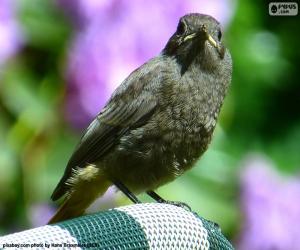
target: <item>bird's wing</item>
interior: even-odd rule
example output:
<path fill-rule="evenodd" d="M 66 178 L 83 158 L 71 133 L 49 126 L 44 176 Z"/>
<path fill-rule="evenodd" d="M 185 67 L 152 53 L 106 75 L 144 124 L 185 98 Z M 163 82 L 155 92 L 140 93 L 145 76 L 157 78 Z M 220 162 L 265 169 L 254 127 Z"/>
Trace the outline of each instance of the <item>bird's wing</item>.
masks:
<path fill-rule="evenodd" d="M 154 95 L 149 93 L 149 89 L 143 85 L 148 85 L 150 83 L 140 82 L 140 77 L 129 77 L 116 91 L 112 98 L 100 113 L 93 121 L 87 129 L 84 134 L 71 157 L 68 163 L 63 176 L 51 196 L 52 200 L 57 200 L 67 192 L 70 187 L 65 182 L 70 178 L 74 169 L 79 168 L 85 168 L 88 164 L 92 164 L 96 162 L 116 144 L 121 136 L 125 134 L 128 130 L 134 127 L 138 127 L 142 125 L 151 117 L 155 110 L 157 101 Z"/>

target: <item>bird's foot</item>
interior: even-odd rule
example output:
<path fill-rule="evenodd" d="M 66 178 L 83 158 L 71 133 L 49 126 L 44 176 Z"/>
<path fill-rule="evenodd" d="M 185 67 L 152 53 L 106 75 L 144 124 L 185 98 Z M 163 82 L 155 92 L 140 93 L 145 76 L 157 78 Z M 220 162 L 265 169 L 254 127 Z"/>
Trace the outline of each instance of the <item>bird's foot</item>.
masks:
<path fill-rule="evenodd" d="M 187 204 L 183 202 L 174 201 L 164 200 L 163 202 L 159 202 L 161 203 L 173 205 L 184 209 L 188 211 L 192 211 L 191 207 Z"/>
<path fill-rule="evenodd" d="M 185 210 L 192 211 L 190 206 L 183 202 L 171 201 L 163 199 L 163 198 L 153 191 L 147 191 L 147 194 L 159 203 L 174 205 L 185 209 Z"/>

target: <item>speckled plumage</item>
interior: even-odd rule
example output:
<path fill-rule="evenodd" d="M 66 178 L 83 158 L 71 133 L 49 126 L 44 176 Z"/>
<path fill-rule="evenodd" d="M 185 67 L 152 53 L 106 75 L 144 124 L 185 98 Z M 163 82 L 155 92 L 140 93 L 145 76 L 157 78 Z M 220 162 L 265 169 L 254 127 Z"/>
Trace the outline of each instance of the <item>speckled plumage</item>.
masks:
<path fill-rule="evenodd" d="M 63 216 L 57 217 L 51 222 L 80 215 L 93 199 L 104 192 L 114 180 L 120 181 L 133 192 L 137 193 L 154 189 L 172 180 L 194 165 L 196 160 L 202 155 L 209 145 L 221 106 L 231 79 L 232 64 L 230 54 L 220 41 L 220 27 L 218 22 L 210 16 L 198 14 L 190 14 L 181 18 L 176 32 L 170 39 L 160 55 L 150 60 L 130 74 L 126 80 L 117 88 L 108 103 L 91 124 L 75 150 L 67 166 L 65 173 L 52 196 L 53 201 L 67 194 L 63 208 L 59 210 L 58 215 L 63 210 Z M 214 40 L 218 42 L 218 49 L 209 43 L 203 25 Z M 83 210 L 77 213 L 66 212 L 74 204 Z M 189 34 L 196 34 L 194 38 L 184 40 Z M 94 190 L 91 195 L 88 190 Z"/>

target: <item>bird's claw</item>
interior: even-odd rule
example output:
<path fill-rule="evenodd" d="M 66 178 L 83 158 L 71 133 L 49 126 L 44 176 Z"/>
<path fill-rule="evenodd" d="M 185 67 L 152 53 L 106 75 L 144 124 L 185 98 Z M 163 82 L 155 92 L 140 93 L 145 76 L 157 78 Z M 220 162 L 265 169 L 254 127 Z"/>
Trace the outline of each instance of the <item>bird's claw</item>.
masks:
<path fill-rule="evenodd" d="M 192 211 L 191 207 L 187 204 L 183 202 L 171 201 L 166 200 L 161 203 L 166 204 L 167 204 L 176 206 L 184 209 L 188 211 Z"/>

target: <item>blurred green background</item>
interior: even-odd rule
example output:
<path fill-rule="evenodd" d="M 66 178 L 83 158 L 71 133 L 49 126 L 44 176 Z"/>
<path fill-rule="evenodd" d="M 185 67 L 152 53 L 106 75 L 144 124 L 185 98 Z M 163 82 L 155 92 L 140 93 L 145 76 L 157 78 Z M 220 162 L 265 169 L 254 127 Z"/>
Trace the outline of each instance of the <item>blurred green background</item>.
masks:
<path fill-rule="evenodd" d="M 175 181 L 159 189 L 158 193 L 170 200 L 179 200 L 187 203 L 197 212 L 205 218 L 218 222 L 226 236 L 236 242 L 243 226 L 245 216 L 241 207 L 241 177 L 244 159 L 253 154 L 266 157 L 280 175 L 295 175 L 299 174 L 300 151 L 300 87 L 298 75 L 299 69 L 299 17 L 271 17 L 268 13 L 268 1 L 232 1 L 229 7 L 232 11 L 224 32 L 225 42 L 233 57 L 233 76 L 232 85 L 222 110 L 220 119 L 210 148 L 193 169 Z M 84 32 L 83 25 L 74 22 L 74 15 L 70 17 L 70 10 L 63 5 L 48 1 L 27 0 L 29 1 L 14 1 L 14 18 L 20 28 L 20 43 L 15 53 L 0 64 L 0 229 L 0 233 L 5 234 L 45 223 L 57 205 L 50 201 L 50 196 L 62 173 L 69 157 L 80 137 L 83 127 L 66 118 L 70 108 L 66 109 L 72 82 L 68 81 L 67 69 L 71 59 L 70 48 L 77 34 Z M 106 202 L 118 205 L 130 202 L 118 194 L 115 202 L 113 192 Z M 76 114 L 82 112 L 74 108 L 73 112 Z M 91 117 L 82 122 L 86 125 Z M 143 195 L 142 200 L 151 201 Z M 84 25 L 88 26 L 89 22 L 85 21 Z M 175 26 L 169 30 L 175 30 Z"/>

